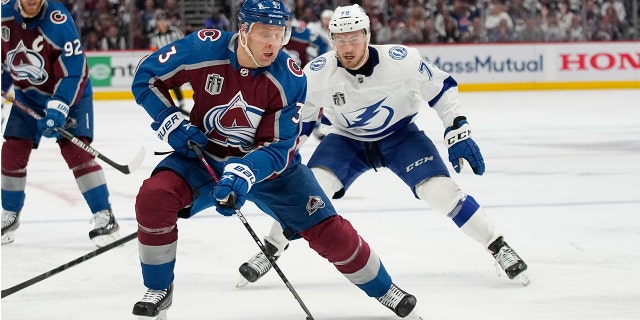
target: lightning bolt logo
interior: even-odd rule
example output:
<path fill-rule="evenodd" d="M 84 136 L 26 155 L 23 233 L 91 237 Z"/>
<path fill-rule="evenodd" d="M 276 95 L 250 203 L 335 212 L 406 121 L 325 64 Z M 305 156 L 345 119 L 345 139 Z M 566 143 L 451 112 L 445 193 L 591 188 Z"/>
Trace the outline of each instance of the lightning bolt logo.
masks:
<path fill-rule="evenodd" d="M 384 106 L 383 102 L 387 99 L 385 98 L 373 104 L 346 114 L 342 113 L 342 118 L 344 119 L 347 128 L 359 128 L 364 131 L 376 131 L 386 127 L 392 119 L 394 113 L 392 108 L 388 106 Z M 376 127 L 371 128 L 372 125 Z"/>

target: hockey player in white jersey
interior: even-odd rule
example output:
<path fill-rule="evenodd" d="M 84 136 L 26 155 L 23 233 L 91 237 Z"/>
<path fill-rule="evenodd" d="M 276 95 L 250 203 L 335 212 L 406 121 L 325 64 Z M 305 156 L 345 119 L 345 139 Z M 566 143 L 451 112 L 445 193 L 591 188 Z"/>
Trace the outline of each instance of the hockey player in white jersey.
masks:
<path fill-rule="evenodd" d="M 320 109 L 331 123 L 331 131 L 319 144 L 308 163 L 325 193 L 339 199 L 360 175 L 371 169 L 386 167 L 404 181 L 415 196 L 428 204 L 432 209 L 449 217 L 467 235 L 478 242 L 493 255 L 497 263 L 510 279 L 515 279 L 528 286 L 529 280 L 525 273 L 528 265 L 507 243 L 490 218 L 472 196 L 464 193 L 451 177 L 433 142 L 414 122 L 415 115 L 426 105 L 437 113 L 445 126 L 444 139 L 448 149 L 448 158 L 456 172 L 462 171 L 464 161 L 468 162 L 475 175 L 483 175 L 485 164 L 479 148 L 473 140 L 469 124 L 460 105 L 456 81 L 448 74 L 424 59 L 417 49 L 398 45 L 370 45 L 369 19 L 358 5 L 336 8 L 329 26 L 335 49 L 311 61 L 304 69 L 308 79 L 307 96 L 305 107 L 303 135 L 309 137 Z M 254 282 L 267 272 L 271 266 L 264 254 L 260 253 L 239 267 L 241 275 L 238 287 Z M 278 258 L 288 245 L 288 227 L 275 223 L 265 241 L 274 257 Z"/>

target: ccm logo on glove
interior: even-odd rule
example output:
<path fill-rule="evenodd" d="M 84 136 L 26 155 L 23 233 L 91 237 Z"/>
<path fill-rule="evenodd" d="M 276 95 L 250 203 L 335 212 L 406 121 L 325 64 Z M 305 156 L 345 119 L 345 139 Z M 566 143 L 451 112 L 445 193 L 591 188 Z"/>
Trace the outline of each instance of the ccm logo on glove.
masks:
<path fill-rule="evenodd" d="M 446 140 L 447 146 L 451 146 L 459 142 L 467 139 L 471 137 L 471 130 L 467 127 L 469 126 L 465 123 L 459 128 L 455 130 L 450 131 L 447 135 Z"/>

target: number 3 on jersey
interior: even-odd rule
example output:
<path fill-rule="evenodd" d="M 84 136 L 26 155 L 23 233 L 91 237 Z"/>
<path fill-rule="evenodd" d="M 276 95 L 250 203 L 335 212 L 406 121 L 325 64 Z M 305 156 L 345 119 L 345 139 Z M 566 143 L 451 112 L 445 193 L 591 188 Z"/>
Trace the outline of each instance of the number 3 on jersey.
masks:
<path fill-rule="evenodd" d="M 175 46 L 171 46 L 170 51 L 167 52 L 158 56 L 158 59 L 160 63 L 166 63 L 172 55 L 177 53 Z"/>

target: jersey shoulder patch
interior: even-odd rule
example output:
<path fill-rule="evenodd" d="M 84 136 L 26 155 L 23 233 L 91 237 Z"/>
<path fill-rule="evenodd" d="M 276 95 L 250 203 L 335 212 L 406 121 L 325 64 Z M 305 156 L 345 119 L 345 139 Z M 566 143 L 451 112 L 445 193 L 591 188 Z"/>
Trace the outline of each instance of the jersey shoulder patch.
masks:
<path fill-rule="evenodd" d="M 397 45 L 390 48 L 389 47 L 388 53 L 391 58 L 395 60 L 402 60 L 406 58 L 408 54 L 408 49 L 404 46 Z"/>
<path fill-rule="evenodd" d="M 303 71 L 301 67 L 290 57 L 288 57 L 287 60 L 287 66 L 290 72 L 297 77 L 302 77 L 303 75 Z"/>
<path fill-rule="evenodd" d="M 319 71 L 323 69 L 326 65 L 327 63 L 327 59 L 323 56 L 321 56 L 313 60 L 309 63 L 309 69 L 313 71 Z"/>
<path fill-rule="evenodd" d="M 216 29 L 202 29 L 197 32 L 197 37 L 202 41 L 216 41 L 220 39 L 222 35 L 222 32 Z"/>

